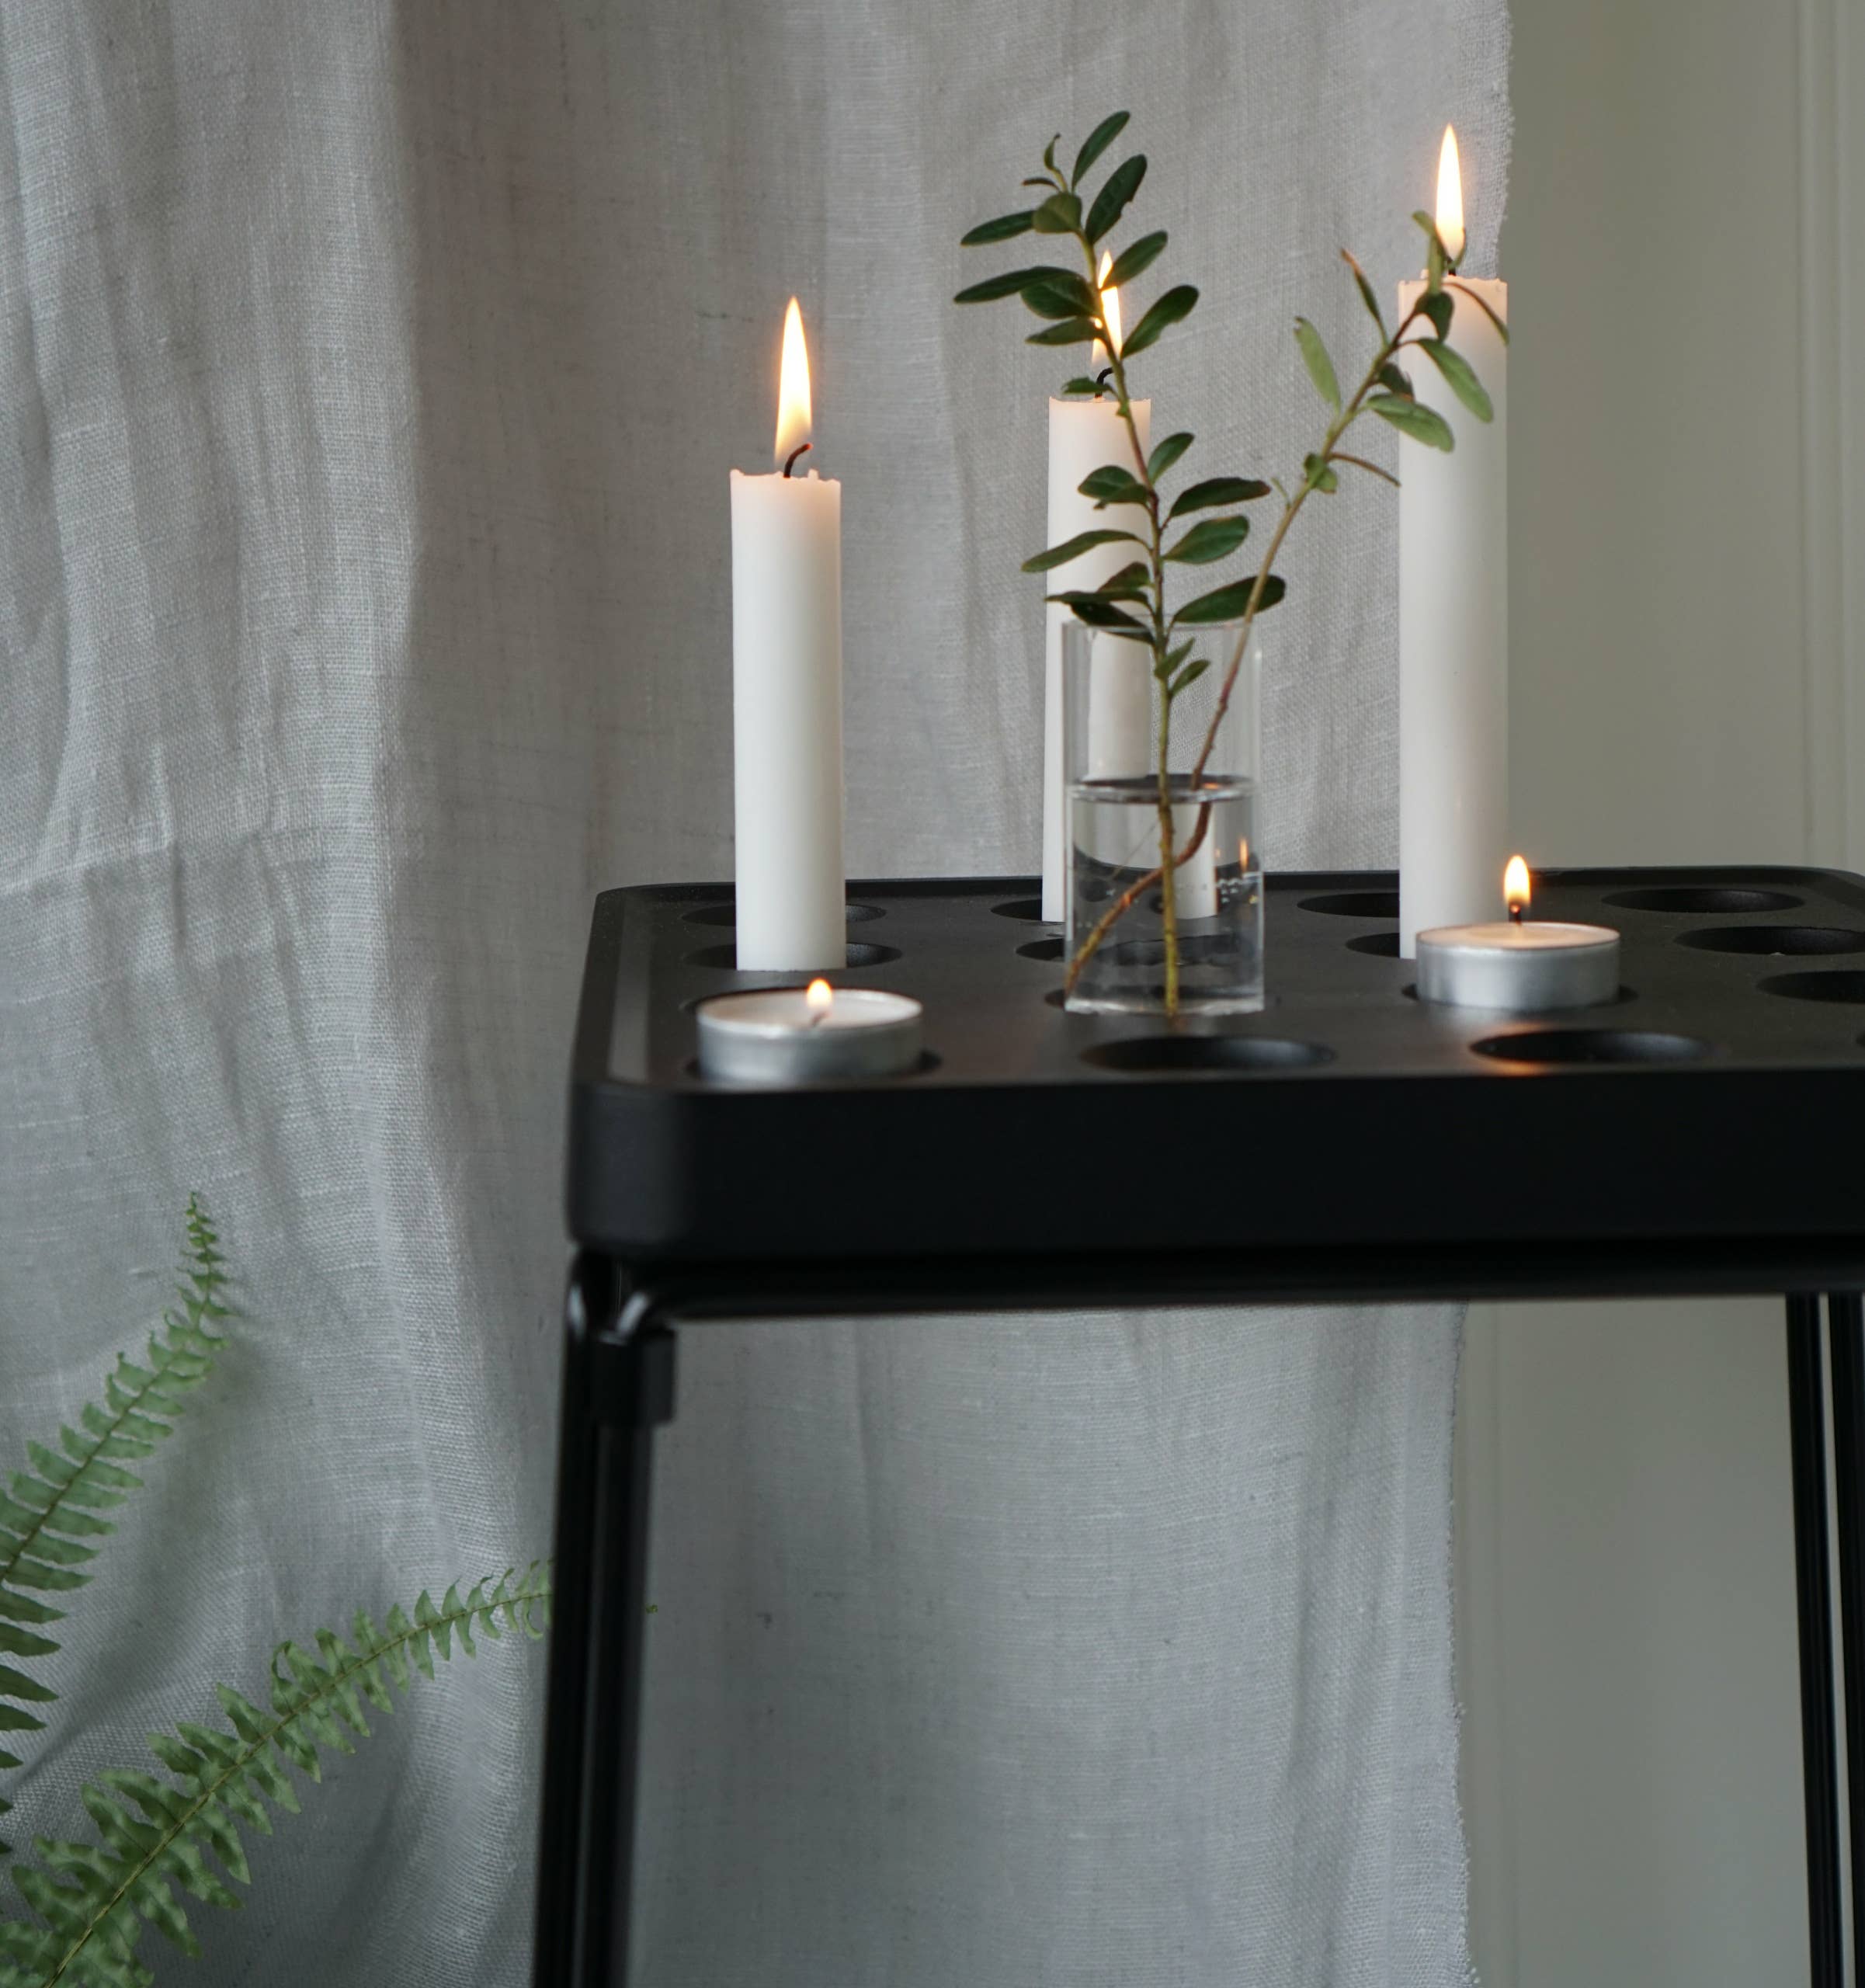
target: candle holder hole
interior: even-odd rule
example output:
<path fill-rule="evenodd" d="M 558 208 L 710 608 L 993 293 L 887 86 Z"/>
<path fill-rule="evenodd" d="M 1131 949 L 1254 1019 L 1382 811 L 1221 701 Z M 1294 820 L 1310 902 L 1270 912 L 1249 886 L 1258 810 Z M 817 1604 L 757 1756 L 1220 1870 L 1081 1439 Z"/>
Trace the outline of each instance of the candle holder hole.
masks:
<path fill-rule="evenodd" d="M 1865 951 L 1865 930 L 1815 926 L 1751 925 L 1704 928 L 1678 935 L 1676 943 L 1688 947 L 1723 953 L 1766 957 L 1853 954 Z"/>
<path fill-rule="evenodd" d="M 1348 948 L 1357 952 L 1381 958 L 1398 958 L 1400 952 L 1400 933 L 1395 929 L 1389 931 L 1360 935 L 1346 940 Z"/>
<path fill-rule="evenodd" d="M 1249 1036 L 1202 1035 L 1141 1035 L 1095 1045 L 1082 1052 L 1084 1061 L 1096 1067 L 1124 1074 L 1159 1074 L 1296 1069 L 1315 1067 L 1333 1061 L 1335 1051 L 1322 1045 L 1292 1039 Z"/>
<path fill-rule="evenodd" d="M 853 970 L 880 965 L 898 959 L 901 956 L 898 948 L 867 942 L 849 942 L 846 947 L 844 968 Z M 728 942 L 701 947 L 685 955 L 684 964 L 716 971 L 738 972 L 736 945 Z M 762 984 L 794 982 L 798 978 L 797 970 L 778 970 L 768 972 L 755 970 L 745 976 Z"/>
<path fill-rule="evenodd" d="M 1802 971 L 1763 978 L 1758 984 L 1762 991 L 1784 998 L 1832 1004 L 1865 1006 L 1865 971 L 1850 969 Z"/>
<path fill-rule="evenodd" d="M 1064 957 L 1064 942 L 1060 936 L 1051 936 L 1019 946 L 1016 949 L 1019 956 L 1030 960 L 1052 964 L 1061 961 Z"/>
<path fill-rule="evenodd" d="M 1576 1028 L 1533 1029 L 1484 1038 L 1471 1045 L 1476 1053 L 1500 1062 L 1544 1066 L 1672 1063 L 1697 1061 L 1710 1054 L 1710 1044 L 1694 1037 L 1654 1030 Z"/>
<path fill-rule="evenodd" d="M 1700 886 L 1653 886 L 1608 894 L 1603 902 L 1615 907 L 1672 915 L 1736 915 L 1783 912 L 1799 908 L 1805 900 L 1787 891 L 1769 889 Z"/>
<path fill-rule="evenodd" d="M 1396 890 L 1353 891 L 1328 894 L 1300 900 L 1299 908 L 1305 911 L 1338 916 L 1387 919 L 1399 916 L 1399 894 Z"/>
<path fill-rule="evenodd" d="M 1040 898 L 1033 898 L 1009 901 L 992 906 L 992 911 L 995 916 L 1022 922 L 1041 923 L 1049 922 L 1044 919 Z"/>

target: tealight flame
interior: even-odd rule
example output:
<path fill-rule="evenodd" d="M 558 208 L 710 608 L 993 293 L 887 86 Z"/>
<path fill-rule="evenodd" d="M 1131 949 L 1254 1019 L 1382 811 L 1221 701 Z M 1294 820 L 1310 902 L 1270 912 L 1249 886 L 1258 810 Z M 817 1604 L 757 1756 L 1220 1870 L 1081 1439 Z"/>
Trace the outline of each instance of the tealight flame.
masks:
<path fill-rule="evenodd" d="M 776 465 L 780 471 L 798 449 L 811 442 L 812 435 L 811 390 L 807 356 L 798 301 L 794 296 L 790 301 L 785 317 L 782 340 L 779 402 L 774 453 Z"/>
<path fill-rule="evenodd" d="M 1511 919 L 1519 922 L 1530 902 L 1531 893 L 1530 872 L 1523 858 L 1517 854 L 1510 858 L 1506 867 L 1503 887 L 1505 898 Z"/>
<path fill-rule="evenodd" d="M 1461 261 L 1466 242 L 1460 162 L 1454 127 L 1447 123 L 1441 147 L 1436 210 L 1436 226 L 1448 258 L 1453 265 Z"/>
<path fill-rule="evenodd" d="M 804 1003 L 813 1022 L 826 1017 L 832 1009 L 834 997 L 832 988 L 827 981 L 819 978 L 811 981 L 807 987 Z"/>
<path fill-rule="evenodd" d="M 1104 252 L 1096 280 L 1106 327 L 1116 351 L 1124 343 L 1118 287 L 1108 285 L 1106 280 L 1113 260 L 1110 252 Z M 1110 363 L 1107 351 L 1096 341 L 1092 362 L 1098 367 Z"/>

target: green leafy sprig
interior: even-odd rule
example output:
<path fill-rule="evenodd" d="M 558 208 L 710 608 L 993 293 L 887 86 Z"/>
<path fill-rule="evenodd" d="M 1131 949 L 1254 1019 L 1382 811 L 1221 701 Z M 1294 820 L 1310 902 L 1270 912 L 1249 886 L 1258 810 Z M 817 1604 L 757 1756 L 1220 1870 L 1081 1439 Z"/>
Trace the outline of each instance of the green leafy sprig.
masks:
<path fill-rule="evenodd" d="M 66 1981 L 89 1988 L 149 1988 L 155 1976 L 136 1952 L 145 1922 L 190 1956 L 200 1952 L 179 1891 L 205 1904 L 236 1910 L 242 1902 L 227 1882 L 248 1885 L 251 1875 L 239 1825 L 269 1836 L 272 1807 L 297 1813 L 300 1802 L 288 1768 L 320 1780 L 321 1750 L 350 1754 L 371 1730 L 364 1705 L 387 1715 L 412 1684 L 411 1669 L 432 1680 L 436 1657 L 477 1656 L 474 1632 L 498 1640 L 509 1628 L 537 1641 L 547 1626 L 551 1587 L 541 1565 L 523 1575 L 475 1583 L 464 1597 L 453 1587 L 439 1605 L 424 1591 L 409 1613 L 397 1605 L 380 1628 L 366 1613 L 357 1613 L 349 1641 L 321 1629 L 314 1649 L 287 1641 L 273 1653 L 268 1713 L 224 1685 L 217 1687 L 225 1726 L 185 1723 L 150 1737 L 148 1746 L 168 1778 L 141 1771 L 107 1771 L 82 1792 L 99 1840 L 34 1840 L 36 1861 L 14 1866 L 14 1882 L 39 1919 L 0 1922 L 0 1988 L 52 1988 Z"/>
<path fill-rule="evenodd" d="M 1147 173 L 1145 156 L 1134 154 L 1112 170 L 1084 212 L 1084 179 L 1130 121 L 1119 111 L 1095 127 L 1066 176 L 1055 161 L 1059 135 L 1044 150 L 1042 173 L 1023 182 L 1044 193 L 1038 204 L 982 224 L 963 237 L 964 246 L 996 243 L 1031 233 L 1074 238 L 1084 273 L 1048 264 L 1016 269 L 969 286 L 955 300 L 964 304 L 1019 297 L 1045 325 L 1026 340 L 1037 346 L 1092 345 L 1107 362 L 1101 371 L 1069 379 L 1064 394 L 1113 394 L 1127 433 L 1133 464 L 1098 467 L 1078 487 L 1100 509 L 1130 507 L 1142 513 L 1138 531 L 1111 527 L 1085 532 L 1024 562 L 1026 572 L 1048 572 L 1098 546 L 1131 542 L 1137 555 L 1098 586 L 1051 594 L 1089 625 L 1148 646 L 1160 694 L 1156 756 L 1160 864 L 1118 896 L 1080 945 L 1068 965 L 1068 989 L 1114 925 L 1151 889 L 1160 889 L 1167 1013 L 1177 1013 L 1179 967 L 1175 877 L 1208 834 L 1210 808 L 1203 805 L 1186 843 L 1176 847 L 1169 757 L 1172 702 L 1210 667 L 1181 631 L 1235 620 L 1242 623 L 1186 790 L 1195 795 L 1204 777 L 1257 617 L 1285 598 L 1286 586 L 1273 567 L 1288 533 L 1311 493 L 1335 494 L 1344 466 L 1396 483 L 1388 471 L 1341 445 L 1356 421 L 1369 412 L 1423 444 L 1450 451 L 1455 436 L 1440 413 L 1417 398 L 1398 355 L 1421 351 L 1475 419 L 1490 421 L 1494 410 L 1473 368 L 1448 342 L 1457 290 L 1484 309 L 1506 341 L 1506 328 L 1479 293 L 1455 280 L 1456 266 L 1429 214 L 1414 215 L 1426 235 L 1426 283 L 1415 305 L 1389 332 L 1370 282 L 1351 252 L 1341 251 L 1379 336 L 1377 352 L 1352 395 L 1343 398 L 1332 360 L 1319 333 L 1306 318 L 1296 320 L 1296 339 L 1308 374 L 1332 416 L 1319 447 L 1308 454 L 1295 487 L 1233 474 L 1193 482 L 1168 505 L 1161 484 L 1192 448 L 1194 436 L 1179 431 L 1147 451 L 1141 446 L 1128 385 L 1127 363 L 1192 312 L 1199 292 L 1189 284 L 1165 290 L 1117 346 L 1108 323 L 1103 287 L 1121 287 L 1151 267 L 1168 245 L 1164 231 L 1139 237 L 1099 273 L 1096 250 L 1122 220 Z M 1268 495 L 1273 487 L 1283 506 L 1255 572 L 1205 592 L 1168 613 L 1166 565 L 1214 564 L 1238 551 L 1251 531 L 1241 506 Z M 1210 509 L 1222 515 L 1199 520 L 1168 546 L 1169 529 L 1187 514 Z"/>
<path fill-rule="evenodd" d="M 1158 686 L 1155 778 L 1167 1009 L 1177 1012 L 1179 969 L 1170 745 L 1172 704 L 1210 668 L 1210 659 L 1195 655 L 1198 627 L 1235 618 L 1254 596 L 1259 612 L 1281 596 L 1282 581 L 1266 573 L 1255 589 L 1242 579 L 1206 590 L 1169 612 L 1167 600 L 1168 564 L 1203 568 L 1233 554 L 1249 535 L 1250 520 L 1235 507 L 1268 495 L 1268 483 L 1234 475 L 1193 482 L 1169 503 L 1162 485 L 1194 445 L 1190 432 L 1171 433 L 1148 451 L 1141 443 L 1129 386 L 1128 364 L 1196 308 L 1198 290 L 1177 284 L 1161 294 L 1119 342 L 1110 328 L 1104 290 L 1126 286 L 1151 266 L 1168 245 L 1163 230 L 1131 242 L 1101 273 L 1096 253 L 1124 216 L 1147 174 L 1146 156 L 1135 153 L 1113 167 L 1085 208 L 1085 180 L 1130 121 L 1124 110 L 1106 117 L 1085 141 L 1066 176 L 1055 161 L 1059 134 L 1044 151 L 1042 175 L 1024 181 L 1046 194 L 1037 206 L 985 223 L 962 238 L 965 246 L 999 242 L 1028 232 L 1073 239 L 1082 271 L 1047 264 L 1012 271 L 968 287 L 955 300 L 963 304 L 1017 296 L 1046 324 L 1026 341 L 1036 346 L 1092 346 L 1102 371 L 1070 379 L 1064 394 L 1112 394 L 1129 439 L 1132 467 L 1114 463 L 1095 469 L 1078 488 L 1101 510 L 1137 510 L 1137 530 L 1113 526 L 1083 533 L 1025 561 L 1024 571 L 1045 573 L 1100 545 L 1130 544 L 1137 555 L 1099 586 L 1051 594 L 1089 625 L 1146 646 Z M 1071 984 L 1086 949 L 1070 967 Z"/>
<path fill-rule="evenodd" d="M 57 1700 L 56 1692 L 17 1664 L 37 1663 L 61 1648 L 43 1630 L 64 1617 L 44 1596 L 78 1589 L 92 1578 L 84 1569 L 115 1528 L 101 1514 L 121 1506 L 144 1480 L 127 1465 L 150 1458 L 207 1378 L 226 1341 L 210 1324 L 233 1315 L 225 1301 L 227 1268 L 214 1227 L 193 1195 L 186 1215 L 186 1242 L 177 1299 L 148 1343 L 145 1366 L 122 1355 L 105 1382 L 103 1403 L 87 1402 L 78 1414 L 78 1428 L 61 1427 L 57 1449 L 35 1442 L 26 1445 L 30 1469 L 12 1473 L 0 1501 L 0 1733 L 9 1746 L 45 1726 L 38 1708 Z M 17 1770 L 22 1759 L 11 1750 L 0 1750 L 0 1769 Z M 0 1814 L 12 1806 L 0 1798 Z"/>

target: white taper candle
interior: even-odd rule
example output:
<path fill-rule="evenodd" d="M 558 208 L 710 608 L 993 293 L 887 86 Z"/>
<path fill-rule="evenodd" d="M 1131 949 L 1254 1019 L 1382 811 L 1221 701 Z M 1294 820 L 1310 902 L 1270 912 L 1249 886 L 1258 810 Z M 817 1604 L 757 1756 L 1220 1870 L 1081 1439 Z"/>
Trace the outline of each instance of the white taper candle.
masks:
<path fill-rule="evenodd" d="M 811 415 L 800 317 L 793 299 L 787 321 L 776 473 L 767 476 L 731 471 L 735 812 L 737 962 L 740 971 L 814 971 L 842 966 L 846 956 L 842 710 L 840 483 L 811 473 L 786 475 L 783 467 L 809 439 Z"/>
<path fill-rule="evenodd" d="M 1129 528 L 1137 513 L 1123 509 L 1096 511 L 1093 499 L 1080 495 L 1078 486 L 1094 470 L 1110 464 L 1134 469 L 1133 440 L 1113 398 L 1050 400 L 1049 405 L 1047 545 L 1057 546 L 1086 530 Z M 1061 632 L 1071 610 L 1053 602 L 1047 607 L 1042 850 L 1042 917 L 1058 923 L 1065 916 L 1068 836 L 1063 767 Z M 1116 544 L 1091 549 L 1067 565 L 1043 575 L 1046 593 L 1093 589 L 1143 553 L 1141 546 Z M 1131 405 L 1141 449 L 1149 449 L 1151 402 L 1137 400 Z M 1124 756 L 1110 736 L 1106 743 L 1113 759 Z M 1142 709 L 1138 719 L 1143 734 L 1147 715 Z"/>
<path fill-rule="evenodd" d="M 1415 958 L 1419 930 L 1476 923 L 1493 913 L 1496 878 L 1508 854 L 1506 346 L 1488 311 L 1507 323 L 1508 287 L 1497 279 L 1453 278 L 1453 312 L 1447 342 L 1469 361 L 1493 403 L 1494 420 L 1485 424 L 1460 404 L 1429 356 L 1414 352 L 1405 360 L 1418 399 L 1449 422 L 1457 445 L 1449 454 L 1405 436 L 1400 442 L 1400 947 L 1402 958 Z M 1453 229 L 1441 212 L 1439 230 L 1454 252 L 1463 246 L 1460 205 Z M 1426 285 L 1418 280 L 1398 287 L 1401 317 L 1411 311 Z"/>

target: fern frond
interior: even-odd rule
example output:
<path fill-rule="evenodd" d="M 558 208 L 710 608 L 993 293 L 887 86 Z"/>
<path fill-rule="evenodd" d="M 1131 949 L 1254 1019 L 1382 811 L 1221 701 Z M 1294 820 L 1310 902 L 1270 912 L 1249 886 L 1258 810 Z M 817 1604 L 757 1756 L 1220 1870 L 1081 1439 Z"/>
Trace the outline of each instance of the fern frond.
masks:
<path fill-rule="evenodd" d="M 217 1232 L 196 1196 L 190 1195 L 176 1304 L 164 1312 L 161 1329 L 148 1339 L 146 1368 L 122 1354 L 105 1382 L 105 1403 L 86 1403 L 77 1417 L 82 1429 L 61 1428 L 57 1448 L 36 1442 L 26 1445 L 30 1469 L 12 1473 L 0 1499 L 0 1658 L 31 1661 L 50 1656 L 61 1646 L 41 1628 L 63 1618 L 61 1610 L 39 1597 L 71 1591 L 92 1578 L 84 1569 L 115 1527 L 99 1514 L 120 1505 L 143 1480 L 124 1465 L 146 1458 L 172 1431 L 191 1393 L 205 1380 L 226 1340 L 210 1324 L 233 1315 L 225 1302 L 228 1273 Z M 42 1730 L 44 1722 L 31 1708 L 52 1701 L 57 1694 L 9 1663 L 0 1661 L 0 1736 Z M 17 1769 L 22 1760 L 11 1750 L 0 1750 L 0 1770 Z M 0 1797 L 0 1815 L 12 1805 Z"/>
<path fill-rule="evenodd" d="M 187 1723 L 150 1738 L 149 1746 L 168 1778 L 141 1771 L 109 1771 L 82 1792 L 100 1842 L 35 1840 L 36 1864 L 23 1859 L 13 1867 L 14 1883 L 40 1921 L 0 1921 L 0 1988 L 145 1988 L 154 1977 L 135 1952 L 145 1922 L 191 1955 L 200 1950 L 179 1890 L 200 1903 L 236 1910 L 241 1901 L 228 1884 L 251 1882 L 239 1824 L 270 1834 L 269 1804 L 295 1813 L 300 1802 L 289 1768 L 320 1780 L 322 1751 L 350 1752 L 370 1731 L 365 1706 L 387 1714 L 412 1684 L 410 1664 L 432 1679 L 435 1654 L 477 1656 L 474 1631 L 498 1640 L 508 1628 L 537 1641 L 547 1627 L 551 1592 L 547 1569 L 539 1562 L 524 1575 L 477 1582 L 464 1597 L 452 1587 L 438 1607 L 424 1591 L 410 1615 L 397 1606 L 382 1628 L 359 1611 L 348 1640 L 321 1629 L 311 1647 L 287 1641 L 273 1653 L 268 1713 L 224 1685 L 216 1688 L 228 1729 Z"/>

